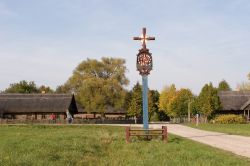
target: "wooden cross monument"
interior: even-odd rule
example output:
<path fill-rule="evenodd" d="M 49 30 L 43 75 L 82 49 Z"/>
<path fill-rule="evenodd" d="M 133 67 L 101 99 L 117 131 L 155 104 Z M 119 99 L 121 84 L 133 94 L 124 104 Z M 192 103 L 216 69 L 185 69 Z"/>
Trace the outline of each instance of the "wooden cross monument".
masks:
<path fill-rule="evenodd" d="M 146 47 L 146 41 L 151 40 L 155 40 L 155 37 L 147 37 L 146 34 L 146 28 L 143 28 L 141 37 L 135 37 L 132 39 L 142 41 L 142 49 L 140 49 L 138 54 L 137 55 L 137 69 L 142 77 L 143 91 L 143 127 L 144 129 L 148 129 L 149 128 L 148 123 L 148 75 L 149 75 L 151 70 L 152 70 L 153 63 L 151 54 L 147 48 Z"/>

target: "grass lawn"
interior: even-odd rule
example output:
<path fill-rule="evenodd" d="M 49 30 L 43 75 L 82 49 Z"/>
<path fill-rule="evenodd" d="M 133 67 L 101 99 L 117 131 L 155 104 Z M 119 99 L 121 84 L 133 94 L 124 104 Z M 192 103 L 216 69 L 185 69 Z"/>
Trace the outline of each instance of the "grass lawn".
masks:
<path fill-rule="evenodd" d="M 250 136 L 250 124 L 200 124 L 197 126 L 194 124 L 188 124 L 187 126 L 204 130 L 220 132 L 231 134 L 237 135 Z"/>
<path fill-rule="evenodd" d="M 21 165 L 25 166 L 32 165 L 87 165 L 100 166 L 105 165 L 109 166 L 130 165 L 135 166 L 146 165 L 150 166 L 157 165 L 187 165 L 194 166 L 207 165 L 211 166 L 218 165 L 230 165 L 234 166 L 239 165 L 250 165 L 250 160 L 246 158 L 240 157 L 224 151 L 220 150 L 176 136 L 170 135 L 168 144 L 165 144 L 161 141 L 156 139 L 152 141 L 139 141 L 135 138 L 133 142 L 129 144 L 125 144 L 125 129 L 122 127 L 98 126 L 91 126 L 87 125 L 83 126 L 48 126 L 38 125 L 10 126 L 2 125 L 0 128 L 0 165 Z"/>

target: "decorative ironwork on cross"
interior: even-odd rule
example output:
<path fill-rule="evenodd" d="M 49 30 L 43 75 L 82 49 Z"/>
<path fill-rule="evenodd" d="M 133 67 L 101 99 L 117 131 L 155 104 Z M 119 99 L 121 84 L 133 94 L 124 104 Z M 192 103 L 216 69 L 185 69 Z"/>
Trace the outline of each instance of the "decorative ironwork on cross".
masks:
<path fill-rule="evenodd" d="M 142 45 L 143 49 L 146 49 L 146 41 L 151 40 L 155 40 L 155 37 L 147 37 L 146 34 L 146 28 L 144 28 L 142 29 L 142 33 L 141 37 L 136 37 L 132 38 L 135 40 L 138 40 L 142 41 Z"/>
<path fill-rule="evenodd" d="M 155 37 L 147 37 L 146 34 L 146 28 L 143 28 L 142 31 L 142 36 L 140 37 L 135 37 L 132 39 L 137 40 L 143 41 L 142 42 L 142 49 L 140 49 L 138 54 L 137 55 L 137 70 L 139 71 L 140 75 L 149 75 L 151 70 L 152 70 L 153 66 L 153 62 L 151 53 L 149 51 L 146 47 L 146 42 L 149 40 L 155 40 Z"/>

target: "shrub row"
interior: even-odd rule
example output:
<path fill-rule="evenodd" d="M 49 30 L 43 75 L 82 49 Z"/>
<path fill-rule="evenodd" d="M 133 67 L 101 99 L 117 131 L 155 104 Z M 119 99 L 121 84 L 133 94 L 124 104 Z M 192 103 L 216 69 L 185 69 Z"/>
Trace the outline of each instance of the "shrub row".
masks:
<path fill-rule="evenodd" d="M 244 117 L 240 115 L 229 114 L 225 115 L 220 115 L 216 117 L 215 117 L 214 121 L 215 123 L 224 124 L 232 124 L 241 123 L 245 123 L 247 122 L 245 117 Z"/>

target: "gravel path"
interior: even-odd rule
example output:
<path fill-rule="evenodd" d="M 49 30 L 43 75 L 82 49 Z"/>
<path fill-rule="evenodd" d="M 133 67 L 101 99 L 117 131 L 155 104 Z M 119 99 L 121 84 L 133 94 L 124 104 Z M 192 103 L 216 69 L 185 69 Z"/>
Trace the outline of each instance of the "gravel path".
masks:
<path fill-rule="evenodd" d="M 232 153 L 246 157 L 250 158 L 250 137 L 244 136 L 235 135 L 231 135 L 223 133 L 207 131 L 196 129 L 189 127 L 181 125 L 175 124 L 150 124 L 149 126 L 154 129 L 161 128 L 162 125 L 167 126 L 168 130 L 168 132 L 182 137 L 196 141 L 202 143 L 221 149 L 232 152 Z M 120 125 L 114 125 L 117 126 L 125 126 L 138 127 L 142 127 L 142 125 L 136 125 L 134 124 L 130 125 L 126 125 L 122 124 Z"/>
<path fill-rule="evenodd" d="M 186 138 L 202 143 L 231 152 L 238 155 L 244 156 L 250 158 L 250 137 L 234 135 L 224 134 L 226 133 L 213 132 L 195 129 L 190 127 L 185 126 L 176 124 L 167 124 L 168 130 L 170 133 Z M 153 128 L 159 128 L 163 125 L 157 124 L 151 124 L 150 127 Z"/>

